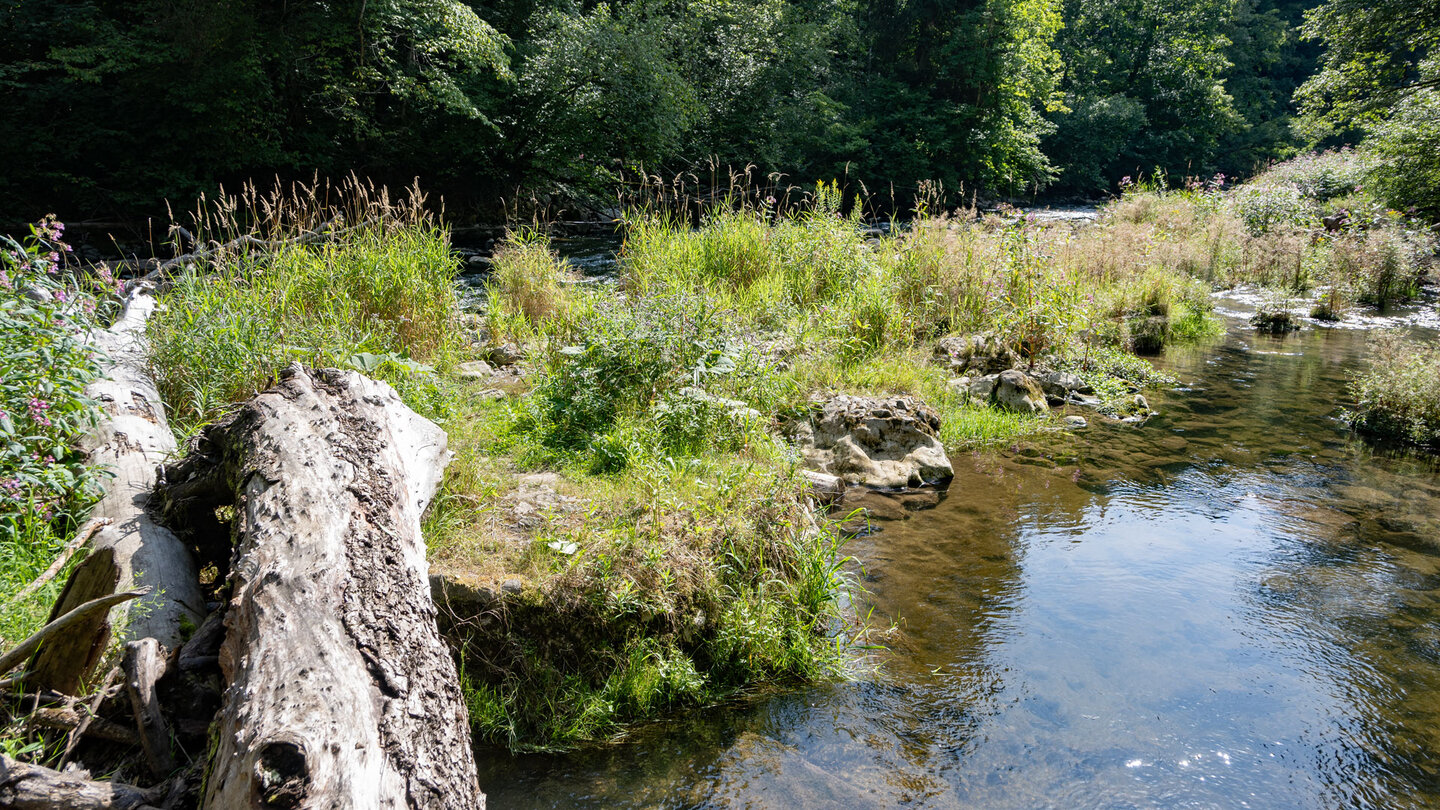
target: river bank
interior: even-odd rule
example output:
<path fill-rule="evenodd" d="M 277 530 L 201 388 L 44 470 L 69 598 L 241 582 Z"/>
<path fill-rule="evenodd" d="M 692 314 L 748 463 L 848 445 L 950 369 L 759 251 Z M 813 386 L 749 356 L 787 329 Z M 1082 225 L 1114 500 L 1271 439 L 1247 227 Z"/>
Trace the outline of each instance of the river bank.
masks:
<path fill-rule="evenodd" d="M 481 770 L 494 801 L 522 807 L 649 806 L 653 804 L 966 807 L 1267 806 L 1428 807 L 1437 800 L 1428 772 L 1440 675 L 1433 651 L 1435 572 L 1440 569 L 1440 471 L 1433 457 L 1373 448 L 1348 432 L 1333 395 L 1365 362 L 1371 329 L 1318 327 L 1285 336 L 1258 334 L 1248 323 L 1255 301 L 1220 298 L 1227 333 L 1204 345 L 1170 351 L 1158 364 L 1182 385 L 1151 394 L 1158 414 L 1140 428 L 1113 423 L 956 458 L 956 475 L 938 505 L 848 544 L 868 593 L 856 606 L 895 626 L 879 669 L 858 671 L 853 680 L 718 706 L 641 729 L 623 744 L 570 755 L 517 757 L 482 751 Z M 1427 307 L 1386 322 L 1434 340 L 1434 314 Z"/>

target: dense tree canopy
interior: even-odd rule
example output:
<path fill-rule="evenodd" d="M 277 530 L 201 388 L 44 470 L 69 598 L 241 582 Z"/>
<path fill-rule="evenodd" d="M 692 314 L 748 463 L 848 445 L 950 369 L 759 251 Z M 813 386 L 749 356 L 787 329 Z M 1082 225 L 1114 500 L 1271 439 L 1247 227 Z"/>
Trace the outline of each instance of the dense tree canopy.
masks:
<path fill-rule="evenodd" d="M 795 183 L 845 176 L 870 188 L 907 190 L 926 178 L 989 196 L 1053 192 L 1083 196 L 1110 193 L 1121 176 L 1243 174 L 1304 146 L 1294 127 L 1298 86 L 1313 137 L 1363 131 L 1425 177 L 1427 124 L 1435 112 L 1437 0 L 1145 0 L 198 0 L 10 0 L 0 6 L 8 46 L 0 57 L 0 84 L 8 103 L 0 128 L 9 157 L 0 166 L 0 209 L 16 218 L 59 207 L 81 215 L 154 214 L 164 198 L 182 204 L 221 181 L 356 172 L 390 181 L 421 180 L 454 199 L 493 200 L 522 190 L 574 199 L 605 197 L 618 175 L 638 169 L 673 174 L 711 163 L 782 172 Z"/>

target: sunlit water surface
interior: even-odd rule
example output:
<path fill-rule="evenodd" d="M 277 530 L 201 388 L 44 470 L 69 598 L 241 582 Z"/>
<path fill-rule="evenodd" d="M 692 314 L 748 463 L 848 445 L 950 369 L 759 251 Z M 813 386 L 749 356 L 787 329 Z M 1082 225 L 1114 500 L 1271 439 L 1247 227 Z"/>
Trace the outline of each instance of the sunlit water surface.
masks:
<path fill-rule="evenodd" d="M 1434 460 L 1372 448 L 1350 437 L 1337 415 L 1346 374 L 1363 360 L 1366 331 L 1314 328 L 1284 338 L 1256 335 L 1236 319 L 1224 339 L 1162 361 L 1185 385 L 1150 398 L 1161 415 L 1140 426 L 1103 424 L 992 454 L 956 458 L 957 474 L 940 506 L 851 542 L 879 624 L 896 624 L 877 666 L 854 680 L 703 710 L 642 730 L 624 743 L 566 755 L 517 757 L 481 750 L 482 782 L 493 807 L 597 807 L 1338 808 L 1440 807 L 1440 475 Z"/>

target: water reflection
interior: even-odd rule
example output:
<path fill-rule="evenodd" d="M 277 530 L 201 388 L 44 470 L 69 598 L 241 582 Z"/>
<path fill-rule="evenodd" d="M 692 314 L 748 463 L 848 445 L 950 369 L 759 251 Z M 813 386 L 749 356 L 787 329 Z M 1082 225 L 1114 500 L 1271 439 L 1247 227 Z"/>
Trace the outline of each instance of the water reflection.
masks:
<path fill-rule="evenodd" d="M 960 461 L 948 495 L 936 508 L 854 543 L 879 621 L 895 622 L 893 651 L 879 672 L 859 680 L 714 708 L 643 731 L 625 744 L 564 756 L 513 758 L 486 752 L 483 780 L 494 806 L 839 807 L 1431 807 L 1440 803 L 1440 472 L 1433 460 L 1379 451 L 1351 440 L 1336 417 L 1335 393 L 1364 353 L 1364 332 L 1314 329 L 1284 338 L 1254 335 L 1237 326 L 1223 342 L 1166 359 L 1187 388 L 1151 398 L 1162 414 L 1141 427 L 1099 424 L 1078 434 Z"/>

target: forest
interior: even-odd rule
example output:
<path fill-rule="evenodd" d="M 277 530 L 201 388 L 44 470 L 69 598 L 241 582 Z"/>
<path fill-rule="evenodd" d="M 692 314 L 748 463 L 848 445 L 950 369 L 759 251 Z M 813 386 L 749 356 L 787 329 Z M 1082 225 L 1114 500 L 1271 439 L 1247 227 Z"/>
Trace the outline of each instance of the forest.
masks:
<path fill-rule="evenodd" d="M 1436 3 L 1264 0 L 630 0 L 613 3 L 512 0 L 341 0 L 336 2 L 12 0 L 0 12 L 7 39 L 0 72 L 8 113 L 0 124 L 8 158 L 0 169 L 0 210 L 19 223 L 60 208 L 77 221 L 163 217 L 165 200 L 183 209 L 200 193 L 252 179 L 364 176 L 402 186 L 417 177 L 456 212 L 497 219 L 506 201 L 539 200 L 587 211 L 612 205 L 615 185 L 637 176 L 694 177 L 694 186 L 712 186 L 726 170 L 750 166 L 799 186 L 833 179 L 907 206 L 921 180 L 939 181 L 954 197 L 1092 199 L 1114 192 L 1121 177 L 1243 177 L 1302 149 L 1365 141 L 1388 166 L 1378 171 L 1393 203 L 1435 210 L 1436 136 Z"/>

